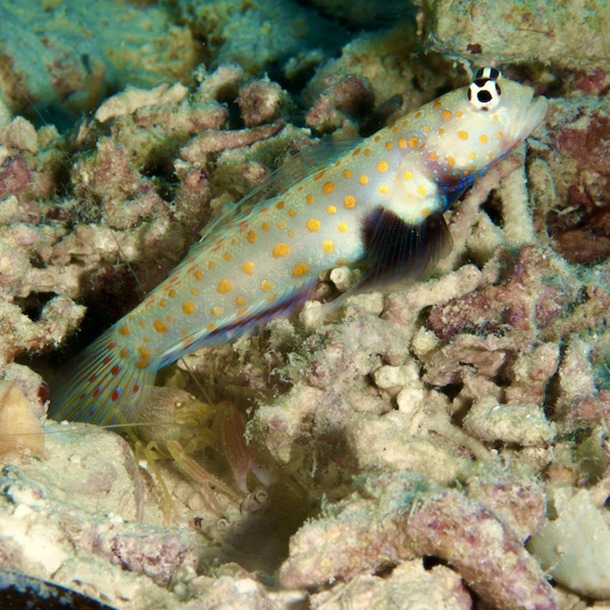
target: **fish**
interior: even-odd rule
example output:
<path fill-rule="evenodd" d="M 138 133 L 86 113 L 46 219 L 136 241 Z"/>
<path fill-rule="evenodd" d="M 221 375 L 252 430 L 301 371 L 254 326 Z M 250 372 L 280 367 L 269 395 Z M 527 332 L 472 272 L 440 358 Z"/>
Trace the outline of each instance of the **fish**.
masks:
<path fill-rule="evenodd" d="M 276 316 L 286 315 L 312 296 L 320 273 L 344 264 L 362 269 L 362 286 L 386 285 L 408 278 L 418 279 L 430 270 L 446 250 L 449 239 L 443 213 L 492 165 L 521 143 L 544 119 L 548 102 L 529 87 L 507 78 L 496 68 L 484 67 L 468 85 L 449 92 L 398 119 L 371 136 L 347 147 L 330 160 L 305 170 L 284 188 L 268 191 L 252 206 L 252 194 L 237 203 L 237 209 L 251 208 L 216 221 L 173 272 L 139 304 L 79 354 L 57 384 L 51 386 L 50 416 L 60 420 L 84 421 L 102 425 L 134 422 L 158 371 L 199 347 L 228 342 Z"/>

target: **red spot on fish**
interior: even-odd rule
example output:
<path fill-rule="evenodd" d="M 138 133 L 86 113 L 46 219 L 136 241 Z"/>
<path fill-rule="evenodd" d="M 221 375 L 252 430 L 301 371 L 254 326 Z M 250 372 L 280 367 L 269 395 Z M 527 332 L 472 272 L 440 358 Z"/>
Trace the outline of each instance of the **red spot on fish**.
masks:
<path fill-rule="evenodd" d="M 114 365 L 111 370 L 111 374 L 114 376 L 118 374 L 120 372 L 120 368 L 118 365 Z"/>
<path fill-rule="evenodd" d="M 116 389 L 112 392 L 111 397 L 111 399 L 114 403 L 115 402 L 119 399 L 120 395 L 120 393 L 118 389 Z"/>

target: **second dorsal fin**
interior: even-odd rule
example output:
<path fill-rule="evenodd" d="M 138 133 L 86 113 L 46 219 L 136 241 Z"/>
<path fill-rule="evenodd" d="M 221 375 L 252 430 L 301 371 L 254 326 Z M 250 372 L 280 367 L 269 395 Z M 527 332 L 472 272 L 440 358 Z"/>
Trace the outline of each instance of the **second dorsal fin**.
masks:
<path fill-rule="evenodd" d="M 227 207 L 226 211 L 208 225 L 205 230 L 202 239 L 207 237 L 229 221 L 233 222 L 242 220 L 246 214 L 250 213 L 252 207 L 280 195 L 308 176 L 318 172 L 334 162 L 348 151 L 356 147 L 363 140 L 360 138 L 347 138 L 339 140 L 324 140 L 314 145 L 305 148 L 293 155 L 288 156 L 281 165 L 268 176 L 256 187 L 241 199 Z"/>

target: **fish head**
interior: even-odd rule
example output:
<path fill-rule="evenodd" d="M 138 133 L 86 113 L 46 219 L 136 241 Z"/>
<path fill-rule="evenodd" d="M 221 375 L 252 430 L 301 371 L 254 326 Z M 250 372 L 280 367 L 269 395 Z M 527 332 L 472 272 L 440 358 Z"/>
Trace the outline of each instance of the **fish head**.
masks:
<path fill-rule="evenodd" d="M 544 119 L 547 108 L 547 101 L 543 96 L 535 97 L 533 88 L 505 78 L 496 68 L 484 68 L 478 72 L 475 78 L 469 85 L 447 93 L 428 105 L 436 115 L 436 129 L 431 129 L 423 147 L 424 158 L 431 173 L 435 176 L 442 193 L 446 195 L 463 191 L 478 176 L 482 175 L 495 162 L 519 145 Z"/>

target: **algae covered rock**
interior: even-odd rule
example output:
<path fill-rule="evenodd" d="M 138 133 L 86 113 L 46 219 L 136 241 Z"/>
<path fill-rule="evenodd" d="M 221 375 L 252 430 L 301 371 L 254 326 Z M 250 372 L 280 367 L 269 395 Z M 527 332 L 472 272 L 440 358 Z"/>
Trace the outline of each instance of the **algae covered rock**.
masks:
<path fill-rule="evenodd" d="M 33 114 L 32 103 L 43 113 L 49 111 L 48 120 L 63 121 L 75 118 L 83 111 L 94 109 L 108 94 L 121 89 L 129 83 L 135 86 L 153 86 L 165 81 L 183 80 L 188 78 L 198 59 L 200 48 L 187 27 L 173 23 L 168 12 L 161 6 L 138 7 L 119 0 L 81 2 L 77 0 L 51 1 L 36 0 L 28 3 L 0 2 L 0 22 L 2 29 L 0 40 L 0 98 L 15 112 Z"/>
<path fill-rule="evenodd" d="M 578 2 L 551 2 L 544 0 L 528 0 L 521 2 L 485 0 L 474 2 L 464 2 L 460 0 L 422 0 L 424 33 L 427 44 L 436 51 L 456 57 L 468 57 L 482 66 L 491 61 L 500 65 L 519 62 L 551 64 L 560 67 L 582 70 L 600 69 L 607 72 L 610 67 L 610 57 L 608 53 L 608 31 L 610 27 L 610 12 L 604 0 L 586 3 Z"/>

